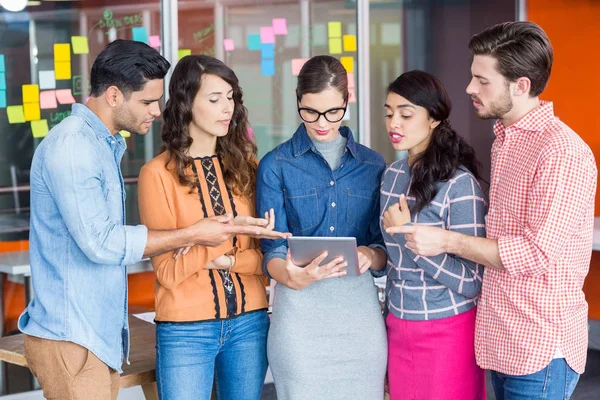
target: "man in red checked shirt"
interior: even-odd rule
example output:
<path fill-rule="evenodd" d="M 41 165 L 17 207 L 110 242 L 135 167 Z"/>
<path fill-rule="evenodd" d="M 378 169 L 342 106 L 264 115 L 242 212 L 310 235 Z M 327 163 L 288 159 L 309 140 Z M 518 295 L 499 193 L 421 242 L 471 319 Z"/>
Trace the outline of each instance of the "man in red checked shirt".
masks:
<path fill-rule="evenodd" d="M 587 350 L 587 325 L 588 307 L 582 289 L 591 258 L 597 173 L 595 159 L 590 149 L 577 134 L 555 116 L 552 102 L 540 101 L 539 96 L 547 85 L 553 61 L 553 51 L 548 37 L 540 27 L 530 22 L 510 22 L 494 26 L 474 36 L 468 45 L 474 57 L 471 68 L 472 79 L 466 90 L 480 119 L 497 119 L 494 128 L 496 138 L 492 148 L 492 165 L 489 213 L 487 217 L 487 238 L 474 237 L 442 229 L 416 224 L 390 228 L 387 233 L 405 233 L 408 247 L 417 254 L 431 256 L 446 252 L 486 265 L 477 315 L 475 346 L 478 366 L 491 370 L 497 400 L 534 399 L 562 399 L 570 397 L 585 367 Z"/>

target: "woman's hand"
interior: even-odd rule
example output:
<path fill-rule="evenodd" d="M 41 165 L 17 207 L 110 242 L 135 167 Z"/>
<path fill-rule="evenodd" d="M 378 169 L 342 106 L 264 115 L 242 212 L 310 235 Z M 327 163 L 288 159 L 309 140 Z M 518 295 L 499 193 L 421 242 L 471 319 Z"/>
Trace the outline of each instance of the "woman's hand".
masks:
<path fill-rule="evenodd" d="M 239 216 L 235 217 L 233 223 L 240 226 L 249 226 L 256 227 L 259 231 L 259 235 L 248 235 L 258 239 L 285 239 L 291 235 L 291 233 L 285 233 L 274 231 L 275 219 L 274 210 L 270 208 L 269 212 L 265 212 L 264 218 L 256 218 L 248 216 Z"/>
<path fill-rule="evenodd" d="M 235 263 L 235 256 L 226 254 L 220 256 L 206 264 L 204 268 L 207 269 L 211 269 L 230 270 L 234 267 Z"/>
<path fill-rule="evenodd" d="M 390 206 L 383 214 L 384 225 L 384 229 L 405 225 L 407 223 L 411 222 L 410 212 L 404 193 L 400 197 L 399 202 Z"/>
<path fill-rule="evenodd" d="M 289 249 L 286 258 L 286 268 L 288 275 L 288 281 L 286 286 L 296 290 L 302 289 L 320 280 L 325 279 L 344 276 L 346 273 L 345 267 L 347 266 L 347 262 L 342 257 L 338 257 L 326 264 L 320 265 L 327 256 L 327 252 L 324 252 L 313 260 L 312 262 L 305 267 L 299 267 L 292 262 Z"/>
<path fill-rule="evenodd" d="M 374 250 L 366 246 L 359 246 L 357 250 L 358 250 L 358 257 L 360 273 L 362 274 L 366 272 L 371 266 L 373 262 L 374 256 Z"/>

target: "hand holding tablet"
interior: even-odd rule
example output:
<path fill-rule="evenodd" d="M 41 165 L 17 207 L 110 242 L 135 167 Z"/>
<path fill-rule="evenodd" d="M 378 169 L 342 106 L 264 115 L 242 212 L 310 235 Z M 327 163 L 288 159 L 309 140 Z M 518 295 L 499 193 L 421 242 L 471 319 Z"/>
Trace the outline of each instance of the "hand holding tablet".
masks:
<path fill-rule="evenodd" d="M 346 273 L 347 276 L 359 276 L 361 273 L 359 268 L 358 253 L 355 237 L 306 237 L 296 236 L 294 237 L 288 237 L 288 245 L 291 255 L 292 262 L 298 266 L 303 267 L 309 264 L 316 258 L 324 252 L 327 252 L 327 256 L 321 261 L 320 265 L 326 264 L 335 259 L 341 256 L 347 262 Z"/>

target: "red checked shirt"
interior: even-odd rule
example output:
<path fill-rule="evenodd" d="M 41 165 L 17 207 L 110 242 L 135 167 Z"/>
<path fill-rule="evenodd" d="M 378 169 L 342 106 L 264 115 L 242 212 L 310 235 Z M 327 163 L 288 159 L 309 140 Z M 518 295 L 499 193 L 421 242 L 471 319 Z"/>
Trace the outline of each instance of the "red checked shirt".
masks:
<path fill-rule="evenodd" d="M 507 129 L 499 120 L 494 127 L 496 138 L 492 148 L 492 165 L 489 212 L 487 222 L 487 238 L 498 240 L 499 252 L 505 271 L 489 267 L 485 270 L 480 302 L 478 306 L 475 345 L 477 362 L 480 367 L 511 375 L 525 375 L 539 371 L 548 365 L 558 351 L 562 353 L 570 367 L 580 374 L 584 372 L 586 360 L 588 335 L 587 330 L 588 307 L 582 289 L 591 258 L 597 173 L 595 159 L 590 149 L 576 133 L 554 116 L 552 102 L 541 102 L 540 106 Z"/>

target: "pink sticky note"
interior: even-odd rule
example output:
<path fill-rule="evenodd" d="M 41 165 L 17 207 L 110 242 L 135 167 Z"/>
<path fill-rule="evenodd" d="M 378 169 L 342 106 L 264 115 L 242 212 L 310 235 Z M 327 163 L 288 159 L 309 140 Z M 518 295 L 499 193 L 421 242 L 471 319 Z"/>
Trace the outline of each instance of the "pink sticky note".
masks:
<path fill-rule="evenodd" d="M 260 31 L 261 43 L 275 43 L 275 38 L 274 34 L 273 27 L 260 27 Z"/>
<path fill-rule="evenodd" d="M 159 36 L 158 35 L 148 36 L 150 47 L 155 48 L 161 47 L 161 41 Z"/>
<path fill-rule="evenodd" d="M 72 95 L 71 89 L 63 89 L 59 90 L 56 90 L 56 97 L 59 103 L 62 104 L 72 104 L 76 102 L 73 96 Z"/>
<path fill-rule="evenodd" d="M 292 59 L 292 73 L 294 76 L 298 76 L 302 67 L 308 60 L 309 59 Z"/>
<path fill-rule="evenodd" d="M 233 51 L 235 48 L 233 39 L 224 39 L 224 47 L 225 51 Z"/>
<path fill-rule="evenodd" d="M 349 94 L 349 103 L 356 103 L 356 101 L 355 88 L 348 88 Z"/>
<path fill-rule="evenodd" d="M 355 88 L 355 84 L 354 73 L 347 73 L 348 87 L 351 88 Z"/>
<path fill-rule="evenodd" d="M 50 90 L 48 91 L 41 91 L 39 95 L 40 95 L 40 108 L 43 109 L 52 109 L 57 108 L 57 104 L 55 92 L 54 90 Z"/>
<path fill-rule="evenodd" d="M 275 35 L 288 35 L 286 19 L 284 18 L 275 18 L 273 19 L 272 20 L 273 30 Z"/>

